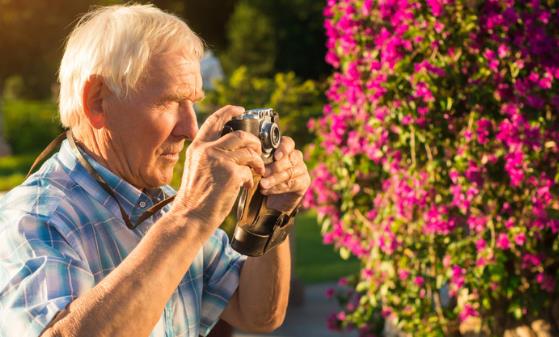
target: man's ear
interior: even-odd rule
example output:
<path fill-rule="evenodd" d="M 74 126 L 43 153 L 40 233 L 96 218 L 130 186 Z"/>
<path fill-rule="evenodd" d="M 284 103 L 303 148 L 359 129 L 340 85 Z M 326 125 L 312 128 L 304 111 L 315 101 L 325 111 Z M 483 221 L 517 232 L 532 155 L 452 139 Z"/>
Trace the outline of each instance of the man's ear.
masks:
<path fill-rule="evenodd" d="M 104 109 L 103 101 L 107 90 L 104 90 L 105 84 L 102 77 L 98 75 L 91 75 L 85 83 L 82 96 L 82 103 L 85 115 L 92 127 L 99 129 L 105 126 L 106 118 L 106 112 Z"/>

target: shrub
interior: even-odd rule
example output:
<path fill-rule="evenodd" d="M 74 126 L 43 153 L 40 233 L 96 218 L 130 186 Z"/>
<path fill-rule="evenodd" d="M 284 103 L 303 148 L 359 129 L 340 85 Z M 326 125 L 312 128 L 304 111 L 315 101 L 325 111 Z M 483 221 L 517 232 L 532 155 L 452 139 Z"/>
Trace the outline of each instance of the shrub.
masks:
<path fill-rule="evenodd" d="M 293 71 L 301 78 L 324 79 L 330 70 L 323 58 L 326 51 L 324 44 L 325 40 L 322 27 L 322 2 L 313 0 L 281 0 L 277 1 L 261 0 L 238 0 L 227 26 L 227 32 L 228 48 L 221 54 L 221 58 L 225 72 L 229 74 L 238 67 L 243 65 L 248 67 L 251 74 L 259 76 L 271 76 L 275 73 Z"/>
<path fill-rule="evenodd" d="M 249 65 L 253 74 L 262 76 L 273 73 L 276 52 L 275 37 L 275 31 L 268 16 L 263 13 L 259 8 L 251 5 L 245 1 L 242 1 L 237 4 L 228 24 L 227 34 L 229 42 L 229 47 L 226 54 L 222 59 L 225 70 L 228 72 L 241 65 Z"/>
<path fill-rule="evenodd" d="M 457 327 L 464 320 L 479 317 L 482 329 L 494 335 L 502 335 L 502 329 L 546 316 L 557 297 L 558 255 L 559 251 L 557 210 L 559 97 L 557 93 L 559 73 L 559 19 L 556 1 L 474 0 L 380 1 L 364 0 L 330 1 L 324 11 L 329 52 L 326 59 L 337 69 L 331 78 L 323 116 L 309 123 L 319 137 L 311 153 L 317 162 L 313 171 L 314 181 L 305 203 L 316 208 L 323 228 L 324 240 L 333 244 L 345 255 L 352 254 L 361 259 L 362 269 L 355 281 L 354 295 L 345 296 L 346 306 L 334 319 L 335 326 L 358 326 L 364 335 L 381 333 L 384 318 L 390 318 L 401 329 L 415 336 L 446 336 L 459 334 Z"/>
<path fill-rule="evenodd" d="M 0 110 L 2 111 L 3 119 L 2 130 L 5 138 L 14 154 L 22 154 L 39 152 L 63 130 L 58 122 L 56 102 L 47 101 L 13 100 L 7 99 L 3 102 L 0 101 Z"/>

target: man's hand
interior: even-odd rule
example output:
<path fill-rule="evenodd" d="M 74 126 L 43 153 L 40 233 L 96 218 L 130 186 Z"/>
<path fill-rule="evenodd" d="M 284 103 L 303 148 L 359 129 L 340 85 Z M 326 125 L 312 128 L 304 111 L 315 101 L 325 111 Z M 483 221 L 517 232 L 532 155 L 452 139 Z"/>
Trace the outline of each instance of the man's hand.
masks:
<path fill-rule="evenodd" d="M 261 188 L 261 194 L 268 195 L 267 206 L 270 208 L 286 212 L 291 212 L 299 203 L 310 185 L 311 180 L 306 166 L 303 160 L 303 155 L 301 151 L 295 149 L 295 144 L 293 139 L 284 136 L 274 154 L 275 160 L 274 162 L 266 166 L 265 172 L 263 178 L 260 182 Z"/>
<path fill-rule="evenodd" d="M 234 326 L 250 332 L 270 332 L 280 326 L 284 319 L 288 302 L 289 292 L 291 261 L 288 239 L 262 256 L 258 257 L 248 257 L 241 271 L 240 286 L 221 317 Z M 310 177 L 301 152 L 295 149 L 295 142 L 290 137 L 282 137 L 281 142 L 275 153 L 275 161 L 267 166 L 263 178 L 260 182 L 261 192 L 267 196 L 267 207 L 285 212 L 291 212 L 299 203 L 310 184 Z"/>
<path fill-rule="evenodd" d="M 253 183 L 253 171 L 262 175 L 265 171 L 264 164 L 261 158 L 261 143 L 257 137 L 247 132 L 241 131 L 231 132 L 220 138 L 223 127 L 230 119 L 243 113 L 245 108 L 233 106 L 226 106 L 209 116 L 198 132 L 195 138 L 187 150 L 182 181 L 173 206 L 178 208 L 212 226 L 207 229 L 212 231 L 221 224 L 230 211 L 242 186 L 250 188 Z"/>

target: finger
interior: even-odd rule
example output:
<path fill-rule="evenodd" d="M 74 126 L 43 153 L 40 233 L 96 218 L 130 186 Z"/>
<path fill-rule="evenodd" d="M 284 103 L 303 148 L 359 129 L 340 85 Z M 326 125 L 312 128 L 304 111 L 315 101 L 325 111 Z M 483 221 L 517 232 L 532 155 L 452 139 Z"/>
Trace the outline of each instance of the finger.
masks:
<path fill-rule="evenodd" d="M 289 153 L 289 156 L 284 157 L 280 160 L 278 160 L 267 166 L 265 175 L 266 177 L 273 174 L 275 172 L 286 170 L 290 167 L 298 165 L 299 162 L 303 162 L 304 157 L 301 151 L 296 150 Z"/>
<path fill-rule="evenodd" d="M 253 186 L 254 182 L 253 174 L 251 170 L 248 166 L 241 166 L 238 171 L 239 187 L 244 187 L 250 190 Z"/>
<path fill-rule="evenodd" d="M 271 188 L 267 189 L 262 189 L 261 192 L 264 195 L 268 195 L 288 193 L 295 193 L 302 196 L 306 191 L 310 183 L 310 179 L 309 175 L 305 173 L 299 176 L 279 184 Z"/>
<path fill-rule="evenodd" d="M 292 165 L 289 159 L 289 156 L 283 156 L 281 160 L 277 160 L 267 165 L 266 166 L 266 171 L 263 177 L 267 177 L 274 174 L 275 173 L 283 171 L 289 169 Z"/>
<path fill-rule="evenodd" d="M 207 118 L 200 128 L 195 137 L 194 141 L 213 141 L 219 137 L 224 126 L 228 121 L 234 117 L 242 114 L 246 110 L 242 107 L 229 105 L 223 107 L 215 112 Z"/>
<path fill-rule="evenodd" d="M 294 150 L 295 146 L 295 143 L 292 138 L 284 136 L 283 136 L 278 147 L 275 151 L 274 156 L 275 160 L 279 160 L 284 156 L 290 153 Z"/>
<path fill-rule="evenodd" d="M 226 155 L 230 160 L 234 161 L 237 165 L 252 168 L 256 173 L 260 175 L 264 174 L 265 169 L 264 167 L 264 163 L 260 155 L 251 149 L 251 148 L 246 147 L 230 152 L 229 151 Z"/>
<path fill-rule="evenodd" d="M 304 164 L 302 152 L 297 150 L 295 150 L 286 157 L 279 161 L 272 164 L 267 167 L 265 172 L 264 177 L 262 184 L 263 188 L 268 188 L 300 174 L 302 170 L 306 170 L 306 165 Z"/>
<path fill-rule="evenodd" d="M 299 176 L 307 172 L 306 166 L 302 161 L 298 165 L 294 166 L 289 166 L 287 169 L 279 171 L 261 180 L 260 184 L 264 189 L 268 189 L 287 181 Z"/>
<path fill-rule="evenodd" d="M 234 150 L 245 147 L 249 147 L 259 155 L 261 154 L 262 150 L 262 146 L 259 138 L 252 134 L 248 132 L 237 130 L 238 131 L 231 132 L 221 137 L 212 143 L 213 145 L 219 148 L 226 150 Z"/>

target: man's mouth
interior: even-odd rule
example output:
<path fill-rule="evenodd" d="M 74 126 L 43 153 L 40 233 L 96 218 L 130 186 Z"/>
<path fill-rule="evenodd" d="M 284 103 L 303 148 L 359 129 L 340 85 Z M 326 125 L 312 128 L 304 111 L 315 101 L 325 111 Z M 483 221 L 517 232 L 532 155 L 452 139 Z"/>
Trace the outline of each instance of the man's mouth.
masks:
<path fill-rule="evenodd" d="M 164 158 L 172 160 L 176 160 L 175 161 L 179 159 L 179 152 L 171 153 L 173 152 L 169 152 L 167 153 L 163 153 L 161 156 Z"/>
<path fill-rule="evenodd" d="M 184 146 L 184 142 L 180 141 L 182 142 L 171 144 L 167 144 L 167 146 L 162 152 L 160 156 L 165 159 L 173 161 L 177 161 L 179 160 L 180 152 L 183 150 Z"/>
<path fill-rule="evenodd" d="M 175 148 L 164 151 L 161 155 L 161 157 L 171 160 L 177 161 L 179 158 L 180 152 L 182 151 L 182 147 L 178 147 L 180 148 Z"/>

